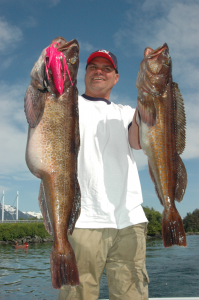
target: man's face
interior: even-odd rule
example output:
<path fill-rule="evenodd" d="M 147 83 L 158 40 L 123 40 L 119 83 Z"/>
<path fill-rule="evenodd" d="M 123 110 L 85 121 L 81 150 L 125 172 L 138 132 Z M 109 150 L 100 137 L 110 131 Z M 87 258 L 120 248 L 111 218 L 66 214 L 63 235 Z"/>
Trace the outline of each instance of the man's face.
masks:
<path fill-rule="evenodd" d="M 85 77 L 85 81 L 86 89 L 85 94 L 92 97 L 100 97 L 109 100 L 110 93 L 114 85 L 118 82 L 119 76 L 119 74 L 116 74 L 115 70 L 111 62 L 107 59 L 103 57 L 95 57 L 89 64 L 86 71 Z"/>

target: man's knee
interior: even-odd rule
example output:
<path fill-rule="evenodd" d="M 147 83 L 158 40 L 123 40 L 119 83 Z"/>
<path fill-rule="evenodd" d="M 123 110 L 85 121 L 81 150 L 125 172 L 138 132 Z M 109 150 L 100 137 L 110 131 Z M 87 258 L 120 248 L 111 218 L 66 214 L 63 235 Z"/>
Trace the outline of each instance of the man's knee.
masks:
<path fill-rule="evenodd" d="M 59 295 L 58 300 L 75 300 L 79 299 L 77 295 L 76 288 L 77 287 L 68 286 L 64 285 L 66 286 L 62 286 L 62 287 L 59 291 Z"/>

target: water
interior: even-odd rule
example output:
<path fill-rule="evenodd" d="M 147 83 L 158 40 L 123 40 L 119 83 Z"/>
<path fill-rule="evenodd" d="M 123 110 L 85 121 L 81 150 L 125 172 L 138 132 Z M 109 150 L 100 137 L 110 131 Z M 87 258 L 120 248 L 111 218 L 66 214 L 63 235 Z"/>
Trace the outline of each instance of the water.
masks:
<path fill-rule="evenodd" d="M 52 243 L 43 243 L 41 244 L 29 244 L 28 250 L 22 249 L 14 250 L 11 245 L 0 245 L 0 299 L 12 300 L 25 299 L 58 299 L 58 291 L 52 288 L 51 282 L 50 271 L 50 254 Z"/>
<path fill-rule="evenodd" d="M 12 300 L 25 299 L 32 299 L 53 300 L 58 298 L 58 291 L 52 288 L 50 274 L 50 252 L 52 245 L 51 243 L 44 243 L 42 244 L 30 244 L 28 250 L 21 249 L 15 250 L 9 245 L 0 245 L 0 299 Z M 187 239 L 188 244 L 187 248 L 179 247 L 174 247 L 165 249 L 162 244 L 162 240 L 147 240 L 147 268 L 150 279 L 149 290 L 149 298 L 162 297 L 195 297 L 199 296 L 199 236 L 188 236 Z M 108 290 L 106 276 L 103 275 L 100 288 L 100 298 L 108 299 Z"/>
<path fill-rule="evenodd" d="M 150 278 L 149 291 L 149 296 L 153 298 L 158 297 L 195 297 L 199 296 L 199 236 L 187 236 L 187 242 L 188 246 L 186 248 L 180 247 L 175 246 L 170 248 L 164 248 L 161 241 L 157 240 L 153 240 L 147 241 L 147 258 L 146 262 L 147 266 L 147 270 Z"/>

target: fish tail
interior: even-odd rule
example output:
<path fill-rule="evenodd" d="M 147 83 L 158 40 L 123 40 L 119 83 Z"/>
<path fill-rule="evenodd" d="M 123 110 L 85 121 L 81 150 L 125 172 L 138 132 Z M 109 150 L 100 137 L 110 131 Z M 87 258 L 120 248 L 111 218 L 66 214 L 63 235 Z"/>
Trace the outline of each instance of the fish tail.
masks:
<path fill-rule="evenodd" d="M 58 289 L 59 289 L 64 285 L 69 285 L 74 286 L 79 285 L 79 276 L 74 253 L 72 248 L 69 242 L 66 245 L 65 251 L 61 252 L 57 251 L 54 246 L 52 247 L 50 261 L 51 259 L 51 279 L 53 288 Z"/>
<path fill-rule="evenodd" d="M 162 226 L 162 234 L 163 242 L 165 247 L 170 247 L 174 245 L 182 246 L 186 247 L 187 245 L 186 241 L 186 237 L 184 229 L 182 220 L 176 208 L 174 209 L 168 213 L 167 212 L 165 209 L 163 213 Z"/>

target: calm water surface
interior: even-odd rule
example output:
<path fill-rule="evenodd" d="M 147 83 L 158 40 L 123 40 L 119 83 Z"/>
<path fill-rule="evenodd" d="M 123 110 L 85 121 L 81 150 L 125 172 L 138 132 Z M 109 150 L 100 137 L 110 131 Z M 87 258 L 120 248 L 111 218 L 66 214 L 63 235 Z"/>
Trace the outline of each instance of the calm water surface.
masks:
<path fill-rule="evenodd" d="M 52 288 L 50 274 L 50 252 L 52 245 L 51 243 L 44 243 L 42 244 L 30 244 L 28 250 L 22 249 L 14 250 L 11 245 L 0 245 L 0 299 L 12 300 L 25 299 L 44 299 L 52 300 L 58 298 L 58 291 Z M 175 247 L 165 249 L 162 244 L 162 240 L 147 240 L 147 268 L 150 279 L 149 290 L 149 297 L 153 298 L 158 297 L 195 297 L 199 296 L 199 236 L 188 236 L 187 239 L 188 244 L 187 248 Z M 103 275 L 100 288 L 100 298 L 104 298 L 108 299 L 108 290 L 106 276 Z"/>

